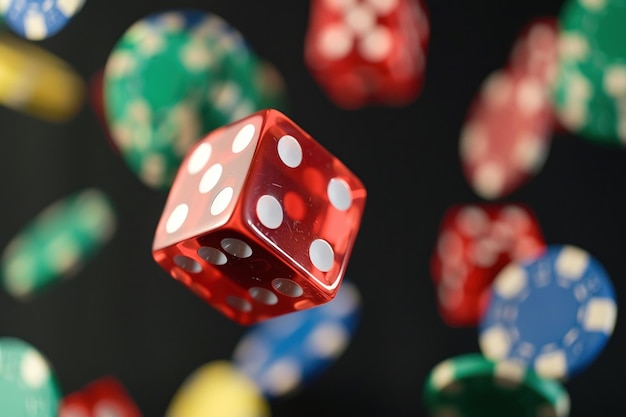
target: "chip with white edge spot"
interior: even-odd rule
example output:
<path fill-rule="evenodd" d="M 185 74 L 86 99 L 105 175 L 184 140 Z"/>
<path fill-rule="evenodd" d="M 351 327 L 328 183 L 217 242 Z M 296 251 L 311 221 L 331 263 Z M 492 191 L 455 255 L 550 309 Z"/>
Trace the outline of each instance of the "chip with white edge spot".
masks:
<path fill-rule="evenodd" d="M 61 396 L 58 382 L 47 359 L 34 347 L 21 339 L 3 336 L 0 340 L 0 402 L 2 415 L 17 417 L 43 417 L 56 416 Z"/>
<path fill-rule="evenodd" d="M 477 352 L 449 358 L 441 362 L 432 369 L 424 384 L 423 399 L 426 408 L 431 416 L 462 417 L 527 417 L 531 416 L 542 417 L 569 417 L 570 399 L 566 390 L 559 381 L 540 377 L 536 373 L 519 363 L 504 361 L 492 361 Z"/>

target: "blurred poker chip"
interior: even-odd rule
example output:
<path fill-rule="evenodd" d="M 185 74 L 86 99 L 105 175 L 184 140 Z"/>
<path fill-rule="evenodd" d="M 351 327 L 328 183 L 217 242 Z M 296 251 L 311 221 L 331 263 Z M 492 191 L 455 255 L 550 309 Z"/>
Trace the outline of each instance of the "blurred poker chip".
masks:
<path fill-rule="evenodd" d="M 176 392 L 170 402 L 163 416 L 168 417 L 270 417 L 270 407 L 266 399 L 252 380 L 234 366 L 231 362 L 224 360 L 216 360 L 207 363 L 194 370 L 185 380 Z"/>
<path fill-rule="evenodd" d="M 548 417 L 568 417 L 570 410 L 570 398 L 564 387 L 557 381 L 542 378 L 519 363 L 506 361 L 496 362 L 488 359 L 477 353 L 470 353 L 448 359 L 440 363 L 432 369 L 426 380 L 423 393 L 424 403 L 431 417 Z"/>
<path fill-rule="evenodd" d="M 507 67 L 510 71 L 521 75 L 533 77 L 539 82 L 543 84 L 549 89 L 553 84 L 556 73 L 558 60 L 558 45 L 559 25 L 556 17 L 550 16 L 544 16 L 531 19 L 521 30 L 516 39 L 510 52 Z"/>
<path fill-rule="evenodd" d="M 30 344 L 20 339 L 11 337 L 1 337 L 0 342 L 0 408 L 3 416 L 20 417 L 49 417 L 56 416 L 61 394 L 57 379 L 49 362 L 37 349 Z"/>
<path fill-rule="evenodd" d="M 42 40 L 55 35 L 65 28 L 76 14 L 81 11 L 86 0 L 4 0 L 0 2 L 0 13 L 11 30 L 22 37 L 29 40 L 36 41 Z"/>
<path fill-rule="evenodd" d="M 71 65 L 55 55 L 36 45 L 7 33 L 2 33 L 0 37 L 0 88 L 0 104 L 11 109 L 46 121 L 59 123 L 68 121 L 74 117 L 82 107 L 84 103 L 86 89 L 84 81 Z"/>
<path fill-rule="evenodd" d="M 12 296 L 22 299 L 28 298 L 58 280 L 71 277 L 105 245 L 112 237 L 116 228 L 116 213 L 108 196 L 100 190 L 93 188 L 87 188 L 60 199 L 50 205 L 38 214 L 13 237 L 3 250 L 0 260 L 1 283 L 4 289 Z"/>
<path fill-rule="evenodd" d="M 563 3 L 559 17 L 559 55 L 557 72 L 553 95 L 553 103 L 560 121 L 567 130 L 593 142 L 611 145 L 626 145 L 626 45 L 622 40 L 626 33 L 626 0 L 589 1 L 585 0 L 568 0 Z"/>
<path fill-rule="evenodd" d="M 240 33 L 219 16 L 199 10 L 183 9 L 165 11 L 146 16 L 131 25 L 115 45 L 105 65 L 103 85 L 104 111 L 112 139 L 130 168 L 144 184 L 155 189 L 169 189 L 179 165 L 190 146 L 211 131 L 244 117 L 268 105 L 284 105 L 281 90 L 270 93 L 265 90 L 263 63 L 249 47 Z M 275 84 L 280 88 L 284 85 L 279 81 Z"/>
<path fill-rule="evenodd" d="M 554 120 L 548 86 L 537 77 L 503 69 L 492 72 L 483 82 L 467 113 L 460 136 L 459 149 L 464 174 L 475 193 L 486 200 L 493 200 L 507 196 L 525 184 L 541 170 L 548 156 L 554 125 Z"/>
<path fill-rule="evenodd" d="M 233 363 L 254 381 L 268 398 L 283 397 L 306 385 L 337 361 L 348 347 L 357 327 L 361 310 L 361 297 L 354 283 L 344 280 L 335 298 L 327 303 L 313 308 L 292 313 L 262 322 L 250 328 L 237 345 L 233 354 Z"/>

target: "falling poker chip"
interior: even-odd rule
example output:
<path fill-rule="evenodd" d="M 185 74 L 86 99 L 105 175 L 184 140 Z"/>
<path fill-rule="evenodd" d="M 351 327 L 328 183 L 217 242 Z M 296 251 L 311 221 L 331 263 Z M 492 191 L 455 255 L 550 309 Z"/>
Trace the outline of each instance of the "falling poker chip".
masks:
<path fill-rule="evenodd" d="M 38 45 L 32 43 L 8 33 L 0 33 L 0 75 L 0 104 L 12 109 L 46 121 L 58 123 L 67 121 L 75 117 L 82 107 L 84 102 L 85 84 L 82 78 L 71 65 Z"/>
<path fill-rule="evenodd" d="M 177 168 L 187 149 L 207 131 L 200 116 L 202 102 L 208 100 L 206 90 L 215 82 L 224 53 L 212 34 L 226 24 L 222 19 L 211 14 L 190 10 L 160 12 L 149 15 L 132 24 L 117 42 L 107 60 L 103 75 L 103 106 L 111 136 L 127 164 L 140 180 L 151 187 L 166 189 L 170 186 Z"/>
<path fill-rule="evenodd" d="M 52 283 L 64 277 L 69 277 L 76 273 L 83 264 L 98 252 L 112 238 L 116 225 L 116 216 L 111 202 L 106 194 L 96 188 L 87 188 L 54 202 L 40 213 L 20 231 L 12 239 L 4 249 L 0 261 L 1 283 L 5 290 L 11 295 L 17 298 L 27 298 Z"/>
<path fill-rule="evenodd" d="M 251 328 L 238 343 L 233 353 L 233 363 L 253 380 L 267 398 L 275 398 L 287 395 L 309 382 L 334 363 L 346 349 L 356 329 L 361 309 L 361 299 L 355 284 L 344 280 L 335 298 L 329 302 L 317 307 L 274 318 L 260 323 Z"/>
<path fill-rule="evenodd" d="M 216 360 L 203 365 L 191 373 L 175 393 L 166 410 L 164 417 L 270 417 L 270 406 L 256 385 L 230 362 L 225 360 Z"/>
<path fill-rule="evenodd" d="M 479 339 L 482 354 L 493 360 L 511 360 L 528 366 L 542 377 L 566 380 L 587 368 L 601 353 L 613 333 L 617 314 L 617 306 L 614 290 L 610 279 L 602 265 L 587 252 L 577 247 L 569 245 L 550 245 L 544 254 L 530 261 L 509 264 L 496 278 L 493 284 L 489 304 L 480 324 Z"/>
<path fill-rule="evenodd" d="M 513 72 L 522 74 L 533 77 L 549 88 L 553 83 L 557 65 L 558 57 L 558 25 L 557 18 L 552 16 L 545 16 L 535 18 L 528 22 L 520 32 L 511 50 L 509 57 L 508 68 Z"/>
<path fill-rule="evenodd" d="M 626 45 L 622 40 L 626 33 L 624 22 L 626 18 L 626 0 L 608 0 L 600 1 L 578 0 L 566 0 L 561 10 L 559 17 L 559 54 L 557 74 L 553 95 L 553 105 L 563 126 L 570 131 L 594 142 L 610 145 L 624 145 L 626 141 Z"/>
<path fill-rule="evenodd" d="M 497 362 L 489 360 L 477 353 L 470 353 L 445 360 L 434 367 L 427 378 L 424 388 L 423 398 L 430 417 L 568 417 L 570 410 L 570 400 L 567 392 L 560 382 L 539 377 L 531 370 L 518 363 L 506 361 Z"/>
<path fill-rule="evenodd" d="M 493 72 L 484 80 L 468 111 L 462 129 L 459 142 L 459 152 L 465 177 L 472 188 L 482 199 L 493 200 L 507 196 L 524 185 L 540 172 L 544 165 L 550 150 L 554 121 L 548 88 L 536 77 L 501 69 Z"/>
<path fill-rule="evenodd" d="M 246 116 L 256 110 L 258 95 L 250 86 L 239 86 L 240 81 L 251 84 L 252 65 L 256 60 L 247 47 L 241 34 L 219 16 L 198 10 L 180 9 L 151 14 L 131 25 L 115 45 L 104 68 L 103 91 L 105 113 L 112 137 L 130 168 L 146 185 L 158 189 L 168 189 L 183 158 L 190 146 L 207 133 L 238 117 Z M 233 88 L 223 89 L 226 79 L 230 77 L 231 65 L 236 61 L 244 67 L 244 76 L 228 84 Z M 255 100 L 243 100 L 249 96 Z"/>
<path fill-rule="evenodd" d="M 22 37 L 29 40 L 42 40 L 50 37 L 60 32 L 83 7 L 85 0 L 4 0 L 0 2 L 0 12 L 3 16 L 6 23 L 13 31 Z"/>
<path fill-rule="evenodd" d="M 4 337 L 0 339 L 0 404 L 3 416 L 18 417 L 52 417 L 57 415 L 57 411 L 61 396 L 59 386 L 48 362 L 37 349 L 22 340 L 15 338 Z"/>

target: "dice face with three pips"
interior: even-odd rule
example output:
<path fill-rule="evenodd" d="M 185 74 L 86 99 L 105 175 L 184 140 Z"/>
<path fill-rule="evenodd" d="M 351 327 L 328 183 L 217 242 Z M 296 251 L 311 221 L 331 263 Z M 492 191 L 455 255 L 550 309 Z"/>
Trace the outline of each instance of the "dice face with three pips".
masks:
<path fill-rule="evenodd" d="M 332 299 L 339 289 L 360 225 L 366 198 L 366 190 L 358 177 L 333 155 L 282 113 L 271 109 L 261 111 L 212 132 L 190 149 L 179 169 L 158 224 L 153 245 L 153 257 L 166 271 L 224 314 L 240 324 L 248 324 L 322 304 Z"/>

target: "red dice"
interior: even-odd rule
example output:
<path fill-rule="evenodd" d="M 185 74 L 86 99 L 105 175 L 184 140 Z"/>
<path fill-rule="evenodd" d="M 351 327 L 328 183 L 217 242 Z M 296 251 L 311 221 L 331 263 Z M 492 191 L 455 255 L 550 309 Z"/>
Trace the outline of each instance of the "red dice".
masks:
<path fill-rule="evenodd" d="M 334 103 L 342 108 L 353 109 L 372 104 L 398 106 L 405 105 L 414 100 L 421 90 L 425 71 L 427 47 L 430 30 L 426 7 L 422 0 L 312 0 L 305 42 L 305 60 L 312 75 Z"/>
<path fill-rule="evenodd" d="M 210 133 L 191 148 L 180 166 L 166 202 L 153 242 L 153 257 L 161 267 L 226 316 L 243 325 L 322 304 L 332 299 L 339 289 L 360 225 L 366 198 L 366 190 L 357 176 L 290 119 L 276 110 L 263 110 Z"/>
<path fill-rule="evenodd" d="M 89 384 L 79 391 L 74 392 L 63 398 L 59 408 L 59 417 L 143 417 L 138 408 L 121 383 L 115 378 L 111 376 L 105 376 Z"/>
<path fill-rule="evenodd" d="M 545 248 L 545 244 L 540 226 L 533 212 L 524 205 L 503 203 L 489 203 L 477 205 L 457 205 L 452 207 L 445 213 L 441 223 L 438 239 L 431 258 L 431 274 L 437 288 L 440 315 L 445 322 L 452 326 L 473 326 L 477 324 L 484 310 L 486 300 L 485 293 L 501 269 L 514 260 L 529 259 L 541 253 Z"/>

